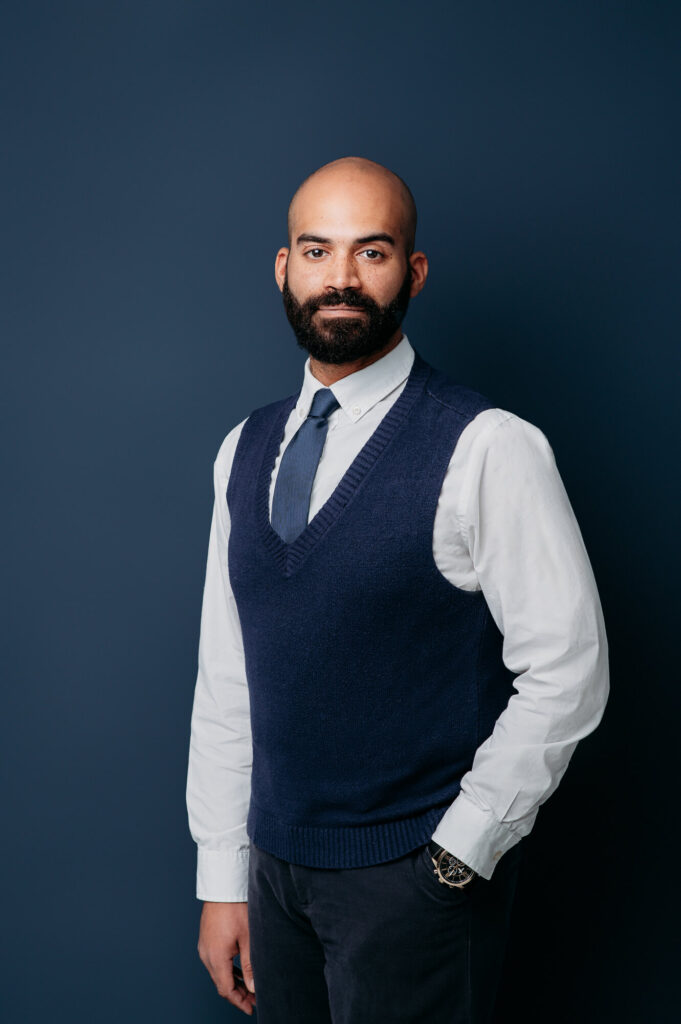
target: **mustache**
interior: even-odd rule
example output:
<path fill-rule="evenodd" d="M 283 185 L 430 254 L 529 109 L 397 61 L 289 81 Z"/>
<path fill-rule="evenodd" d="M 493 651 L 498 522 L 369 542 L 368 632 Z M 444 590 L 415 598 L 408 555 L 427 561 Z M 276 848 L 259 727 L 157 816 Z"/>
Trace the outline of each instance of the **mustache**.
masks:
<path fill-rule="evenodd" d="M 311 309 L 314 310 L 328 306 L 344 306 L 367 310 L 375 308 L 375 303 L 365 297 L 359 296 L 355 293 L 336 293 L 334 294 L 329 294 L 317 300 L 313 300 L 308 303 Z"/>

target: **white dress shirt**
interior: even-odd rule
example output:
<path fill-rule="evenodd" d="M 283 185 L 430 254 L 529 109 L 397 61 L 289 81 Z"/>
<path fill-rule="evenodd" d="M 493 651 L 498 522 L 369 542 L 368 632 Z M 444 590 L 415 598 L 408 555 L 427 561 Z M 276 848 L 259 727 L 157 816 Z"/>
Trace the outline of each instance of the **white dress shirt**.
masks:
<path fill-rule="evenodd" d="M 438 823 L 432 838 L 488 879 L 500 857 L 532 829 L 539 807 L 557 787 L 579 740 L 593 731 L 601 719 L 609 692 L 608 649 L 601 606 L 589 558 L 550 445 L 540 429 L 509 411 L 496 408 L 482 411 L 463 429 L 445 474 L 433 525 L 433 556 L 440 571 L 456 587 L 482 591 L 503 638 L 502 661 L 516 675 L 514 689 L 490 736 L 477 748 L 471 768 L 461 779 L 461 790 Z M 230 523 L 225 490 L 244 419 L 227 434 L 214 462 L 214 503 L 208 551 L 191 730 L 186 795 L 190 832 L 197 845 L 197 899 L 209 901 L 246 901 L 249 841 L 246 831 L 252 759 L 249 700 L 240 623 L 229 579 L 227 551 Z M 403 389 L 415 355 L 405 334 L 386 356 L 332 384 L 331 389 L 341 405 L 329 415 L 328 431 L 312 489 L 308 521 L 316 514 Z M 315 390 L 325 386 L 311 373 L 307 358 L 298 402 L 290 413 L 270 483 L 270 506 L 282 453 L 309 411 Z"/>

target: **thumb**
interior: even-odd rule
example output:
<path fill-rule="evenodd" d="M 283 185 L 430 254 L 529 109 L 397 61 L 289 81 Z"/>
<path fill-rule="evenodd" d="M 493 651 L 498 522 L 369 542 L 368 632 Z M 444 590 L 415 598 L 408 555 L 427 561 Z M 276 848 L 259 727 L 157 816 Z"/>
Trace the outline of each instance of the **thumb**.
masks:
<path fill-rule="evenodd" d="M 255 993 L 254 975 L 250 957 L 250 952 L 249 941 L 240 945 L 240 956 L 241 966 L 245 984 L 247 988 L 250 992 Z"/>
<path fill-rule="evenodd" d="M 242 959 L 242 966 L 245 983 L 247 988 L 251 993 L 255 993 L 255 988 L 253 972 L 250 963 L 244 963 Z"/>

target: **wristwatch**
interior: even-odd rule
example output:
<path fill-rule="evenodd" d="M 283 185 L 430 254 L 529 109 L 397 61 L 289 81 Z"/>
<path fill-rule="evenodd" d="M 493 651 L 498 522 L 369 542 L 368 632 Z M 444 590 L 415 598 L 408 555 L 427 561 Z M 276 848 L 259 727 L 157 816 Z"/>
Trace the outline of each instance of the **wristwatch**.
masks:
<path fill-rule="evenodd" d="M 451 887 L 463 888 L 478 876 L 477 872 L 451 853 L 440 846 L 432 839 L 428 844 L 428 849 L 434 865 L 434 872 L 438 881 Z"/>

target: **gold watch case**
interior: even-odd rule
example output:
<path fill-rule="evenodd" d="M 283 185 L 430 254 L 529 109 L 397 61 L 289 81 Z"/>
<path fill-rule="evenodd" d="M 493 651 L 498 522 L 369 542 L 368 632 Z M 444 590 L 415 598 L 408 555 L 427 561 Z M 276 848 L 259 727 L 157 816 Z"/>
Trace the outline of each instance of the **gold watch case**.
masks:
<path fill-rule="evenodd" d="M 435 855 L 430 851 L 431 859 L 434 865 L 434 872 L 439 882 L 448 886 L 463 889 L 477 877 L 477 872 L 471 868 L 453 854 L 440 847 Z"/>

